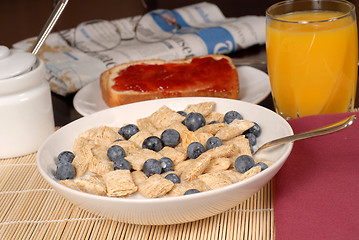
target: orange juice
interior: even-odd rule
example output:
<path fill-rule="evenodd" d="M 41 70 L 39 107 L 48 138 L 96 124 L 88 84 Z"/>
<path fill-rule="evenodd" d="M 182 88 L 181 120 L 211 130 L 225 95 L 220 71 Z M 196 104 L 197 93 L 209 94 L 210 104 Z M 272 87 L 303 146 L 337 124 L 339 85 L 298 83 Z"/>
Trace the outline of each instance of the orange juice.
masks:
<path fill-rule="evenodd" d="M 351 16 L 340 17 L 344 13 L 331 11 L 303 11 L 282 15 L 278 17 L 281 21 L 275 20 L 268 21 L 266 30 L 267 44 L 268 71 L 270 78 L 274 103 L 277 111 L 285 117 L 292 118 L 317 114 L 346 112 L 354 107 L 357 80 L 358 62 L 358 50 L 357 27 L 355 17 Z M 332 21 L 323 21 L 323 20 L 338 18 Z"/>

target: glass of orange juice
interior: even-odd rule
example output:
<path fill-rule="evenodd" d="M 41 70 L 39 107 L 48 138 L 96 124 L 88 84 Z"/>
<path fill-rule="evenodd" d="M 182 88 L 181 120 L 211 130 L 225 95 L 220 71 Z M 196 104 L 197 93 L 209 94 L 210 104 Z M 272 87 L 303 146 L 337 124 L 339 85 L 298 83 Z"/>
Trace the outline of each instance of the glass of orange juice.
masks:
<path fill-rule="evenodd" d="M 280 2 L 269 7 L 266 12 L 266 44 L 268 71 L 271 84 L 273 100 L 277 113 L 288 119 L 318 114 L 337 113 L 351 111 L 354 107 L 358 72 L 358 38 L 355 11 L 355 7 L 352 3 L 341 0 L 297 0 Z"/>

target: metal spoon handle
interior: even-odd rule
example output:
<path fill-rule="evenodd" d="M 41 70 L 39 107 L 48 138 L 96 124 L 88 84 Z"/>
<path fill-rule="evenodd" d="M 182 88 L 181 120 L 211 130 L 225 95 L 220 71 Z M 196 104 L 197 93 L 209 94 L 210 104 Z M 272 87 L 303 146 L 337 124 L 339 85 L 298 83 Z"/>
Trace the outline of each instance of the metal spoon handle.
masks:
<path fill-rule="evenodd" d="M 267 64 L 266 60 L 262 59 L 246 58 L 232 58 L 232 61 L 235 66 L 253 65 L 265 65 Z"/>
<path fill-rule="evenodd" d="M 256 151 L 253 155 L 264 149 L 269 147 L 286 143 L 313 137 L 327 134 L 332 133 L 345 128 L 349 127 L 356 119 L 356 115 L 353 115 L 349 117 L 342 120 L 326 126 L 316 129 L 301 133 L 281 138 L 273 140 L 264 144 L 259 148 Z"/>
<path fill-rule="evenodd" d="M 68 2 L 68 0 L 59 0 L 59 1 L 54 9 L 51 14 L 42 30 L 39 35 L 31 51 L 32 54 L 35 55 L 37 54 L 42 45 L 45 41 L 48 35 L 51 31 L 53 27 L 57 21 L 65 7 Z"/>

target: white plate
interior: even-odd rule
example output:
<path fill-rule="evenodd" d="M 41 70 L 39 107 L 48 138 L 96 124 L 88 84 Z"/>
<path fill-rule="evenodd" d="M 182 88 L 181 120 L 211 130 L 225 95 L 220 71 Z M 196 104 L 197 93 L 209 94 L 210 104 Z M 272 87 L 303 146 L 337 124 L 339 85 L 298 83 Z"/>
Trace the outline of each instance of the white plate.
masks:
<path fill-rule="evenodd" d="M 238 110 L 244 118 L 258 123 L 262 129 L 262 133 L 258 139 L 258 145 L 273 139 L 293 134 L 291 127 L 284 119 L 274 112 L 261 106 L 237 100 L 218 98 L 179 98 L 169 98 L 133 103 L 101 111 L 79 119 L 59 129 L 44 142 L 37 153 L 37 165 L 40 172 L 46 181 L 60 194 L 71 202 L 93 213 L 109 218 L 118 220 L 123 222 L 146 225 L 175 224 L 198 220 L 218 214 L 231 208 L 246 200 L 259 190 L 275 175 L 285 162 L 292 149 L 292 143 L 269 148 L 259 153 L 257 157 L 276 162 L 265 170 L 243 181 L 218 189 L 186 196 L 149 199 L 139 199 L 138 197 L 118 198 L 99 196 L 73 190 L 60 184 L 54 177 L 57 155 L 64 150 L 71 150 L 75 139 L 81 133 L 93 127 L 104 125 L 111 126 L 121 126 L 126 123 L 136 123 L 136 119 L 148 116 L 164 105 L 174 110 L 182 110 L 189 104 L 212 101 L 216 103 L 215 111 L 224 113 L 230 110 Z"/>
<path fill-rule="evenodd" d="M 266 98 L 269 94 L 271 90 L 269 78 L 267 74 L 255 68 L 247 66 L 244 66 L 237 68 L 240 81 L 240 93 L 238 99 L 243 101 L 257 104 Z M 73 102 L 74 107 L 81 115 L 86 116 L 93 113 L 109 108 L 105 103 L 102 98 L 99 81 L 95 81 L 81 88 L 75 96 Z"/>

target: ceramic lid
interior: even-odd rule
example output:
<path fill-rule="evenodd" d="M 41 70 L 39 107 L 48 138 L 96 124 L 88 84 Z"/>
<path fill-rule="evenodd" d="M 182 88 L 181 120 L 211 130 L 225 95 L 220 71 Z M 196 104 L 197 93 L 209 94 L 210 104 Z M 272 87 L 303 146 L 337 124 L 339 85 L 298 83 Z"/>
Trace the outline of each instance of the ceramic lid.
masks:
<path fill-rule="evenodd" d="M 20 75 L 30 70 L 34 65 L 36 61 L 36 57 L 33 54 L 19 50 L 15 50 L 13 49 L 11 50 L 5 46 L 0 46 L 0 80 L 5 79 L 6 79 Z"/>

